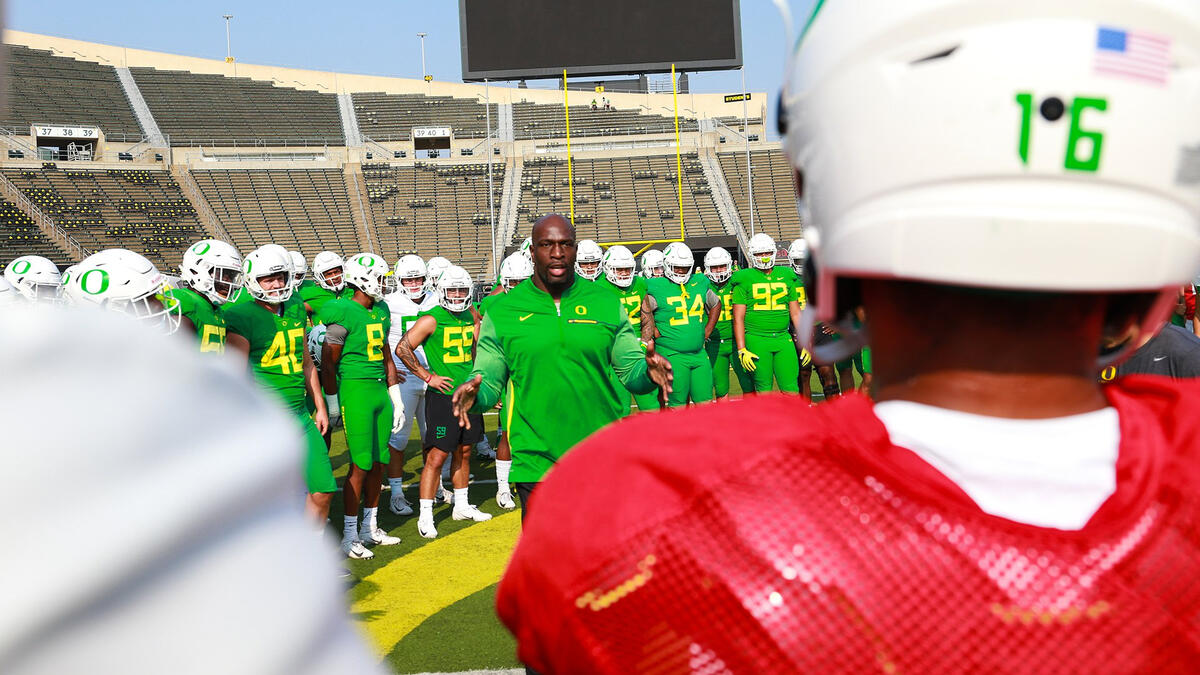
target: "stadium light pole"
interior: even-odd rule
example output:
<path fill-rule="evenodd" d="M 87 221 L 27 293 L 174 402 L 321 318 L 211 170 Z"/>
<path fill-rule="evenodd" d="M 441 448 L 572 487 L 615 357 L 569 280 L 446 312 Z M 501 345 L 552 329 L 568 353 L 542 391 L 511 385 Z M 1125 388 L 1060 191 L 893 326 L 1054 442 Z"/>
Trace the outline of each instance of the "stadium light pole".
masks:
<path fill-rule="evenodd" d="M 498 274 L 498 253 L 496 244 L 497 240 L 496 224 L 494 210 L 494 195 L 492 158 L 493 158 L 491 125 L 490 118 L 490 93 L 488 79 L 485 77 L 485 105 L 487 140 L 487 156 L 489 217 L 492 240 L 491 244 L 492 254 L 492 277 L 495 278 Z"/>
<path fill-rule="evenodd" d="M 234 15 L 225 14 L 221 16 L 225 19 L 226 26 L 227 50 L 226 63 L 232 63 L 233 59 L 231 51 L 230 22 Z"/>
<path fill-rule="evenodd" d="M 418 32 L 417 35 L 420 39 L 421 51 L 422 77 L 423 79 L 427 76 L 426 70 L 425 51 L 424 44 L 424 40 L 427 35 L 427 32 Z"/>
<path fill-rule="evenodd" d="M 748 189 L 749 219 L 750 237 L 754 236 L 754 208 L 753 185 L 750 145 L 748 129 L 748 116 L 746 98 L 745 68 L 744 64 L 741 68 L 743 115 L 743 134 L 746 150 Z"/>

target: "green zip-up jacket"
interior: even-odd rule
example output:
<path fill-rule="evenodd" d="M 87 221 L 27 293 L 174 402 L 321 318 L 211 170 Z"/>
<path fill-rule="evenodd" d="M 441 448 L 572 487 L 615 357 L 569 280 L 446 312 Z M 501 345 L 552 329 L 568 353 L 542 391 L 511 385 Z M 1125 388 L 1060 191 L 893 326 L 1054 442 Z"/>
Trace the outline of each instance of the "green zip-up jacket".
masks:
<path fill-rule="evenodd" d="M 597 284 L 577 281 L 562 294 L 559 308 L 548 294 L 532 283 L 523 283 L 507 293 L 503 302 L 493 303 L 483 318 L 472 376 L 483 375 L 473 412 L 489 411 L 505 394 L 505 419 L 514 458 L 510 478 L 514 482 L 537 482 L 569 449 L 600 428 L 620 418 L 627 393 L 618 389 L 619 384 L 635 394 L 649 393 L 656 387 L 647 374 L 644 350 L 629 321 L 627 311 L 615 295 Z"/>

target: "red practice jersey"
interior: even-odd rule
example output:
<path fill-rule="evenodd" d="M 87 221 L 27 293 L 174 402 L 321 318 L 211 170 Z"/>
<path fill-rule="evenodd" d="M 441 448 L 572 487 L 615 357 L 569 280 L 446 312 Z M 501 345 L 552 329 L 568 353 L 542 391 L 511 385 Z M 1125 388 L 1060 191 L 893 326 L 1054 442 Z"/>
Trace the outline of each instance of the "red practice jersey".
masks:
<path fill-rule="evenodd" d="M 766 396 L 629 419 L 604 430 L 564 457 L 534 494 L 522 537 L 498 590 L 499 616 L 517 636 L 520 659 L 546 673 L 1037 672 L 1200 672 L 1200 384 L 1131 376 L 1105 390 L 1121 421 L 1116 490 L 1081 531 L 1068 532 L 1017 523 L 982 512 L 962 490 L 910 451 L 893 445 L 867 399 L 854 395 L 811 409 L 801 397 Z"/>

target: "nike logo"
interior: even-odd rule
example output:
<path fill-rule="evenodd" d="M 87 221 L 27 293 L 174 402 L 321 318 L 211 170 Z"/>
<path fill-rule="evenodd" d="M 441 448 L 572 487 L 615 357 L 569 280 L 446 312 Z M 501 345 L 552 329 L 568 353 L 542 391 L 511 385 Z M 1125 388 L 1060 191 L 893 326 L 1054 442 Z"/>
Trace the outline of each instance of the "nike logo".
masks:
<path fill-rule="evenodd" d="M 1157 357 L 1153 358 L 1153 362 L 1158 362 L 1166 359 L 1168 357 L 1164 355 L 1164 356 Z"/>
<path fill-rule="evenodd" d="M 532 313 L 518 318 L 522 322 L 529 318 L 533 316 L 533 314 Z"/>

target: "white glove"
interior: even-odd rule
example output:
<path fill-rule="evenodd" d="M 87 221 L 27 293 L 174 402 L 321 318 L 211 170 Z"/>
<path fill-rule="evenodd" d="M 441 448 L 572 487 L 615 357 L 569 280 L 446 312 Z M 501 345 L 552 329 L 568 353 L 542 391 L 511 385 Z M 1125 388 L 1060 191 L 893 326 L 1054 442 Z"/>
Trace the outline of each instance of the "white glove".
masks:
<path fill-rule="evenodd" d="M 405 411 L 400 388 L 398 384 L 389 386 L 388 391 L 390 397 L 393 405 L 393 422 L 392 433 L 398 433 L 404 424 L 405 420 Z"/>
<path fill-rule="evenodd" d="M 339 401 L 337 394 L 325 394 L 325 400 L 327 408 L 327 413 L 330 426 L 334 425 L 341 417 L 341 411 Z"/>

